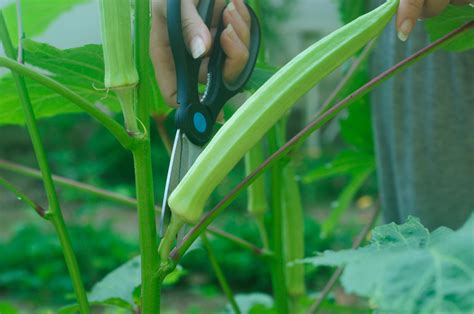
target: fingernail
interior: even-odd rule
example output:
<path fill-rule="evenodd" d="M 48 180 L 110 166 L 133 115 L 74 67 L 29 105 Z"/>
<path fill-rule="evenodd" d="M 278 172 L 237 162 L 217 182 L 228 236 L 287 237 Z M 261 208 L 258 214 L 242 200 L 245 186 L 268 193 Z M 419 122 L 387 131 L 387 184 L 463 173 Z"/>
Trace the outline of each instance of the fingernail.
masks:
<path fill-rule="evenodd" d="M 232 24 L 229 23 L 225 29 L 225 31 L 229 34 L 233 34 L 235 32 L 233 27 Z"/>
<path fill-rule="evenodd" d="M 398 38 L 403 42 L 404 42 L 407 40 L 410 33 L 413 27 L 413 22 L 409 19 L 405 19 L 399 28 L 398 34 Z"/>
<path fill-rule="evenodd" d="M 197 36 L 193 38 L 191 42 L 191 52 L 194 59 L 196 59 L 200 57 L 205 53 L 206 49 L 204 42 L 200 36 Z"/>

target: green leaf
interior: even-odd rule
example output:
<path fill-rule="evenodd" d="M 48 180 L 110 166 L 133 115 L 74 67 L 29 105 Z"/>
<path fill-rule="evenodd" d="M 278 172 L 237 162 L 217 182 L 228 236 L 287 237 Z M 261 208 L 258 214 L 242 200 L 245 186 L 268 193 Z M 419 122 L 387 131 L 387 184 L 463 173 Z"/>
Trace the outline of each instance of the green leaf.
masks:
<path fill-rule="evenodd" d="M 94 286 L 89 296 L 89 301 L 103 304 L 114 305 L 124 308 L 131 308 L 135 303 L 134 292 L 141 283 L 141 266 L 140 256 L 136 256 L 110 273 Z M 179 265 L 164 279 L 163 284 L 169 286 L 177 283 L 187 272 Z"/>
<path fill-rule="evenodd" d="M 45 31 L 50 24 L 59 16 L 63 13 L 70 10 L 76 5 L 89 2 L 92 0 L 50 0 L 46 1 L 30 0 L 21 0 L 22 8 L 22 13 L 24 29 L 26 36 L 31 37 L 38 35 Z M 12 39 L 16 46 L 18 35 L 18 31 L 16 17 L 16 8 L 15 1 L 5 7 L 3 10 L 9 32 Z"/>
<path fill-rule="evenodd" d="M 257 64 L 249 80 L 245 86 L 244 89 L 245 90 L 252 93 L 256 91 L 259 88 L 273 75 L 277 72 L 276 68 L 266 64 Z"/>
<path fill-rule="evenodd" d="M 238 294 L 235 296 L 235 300 L 239 307 L 242 313 L 257 314 L 257 313 L 266 314 L 271 314 L 275 313 L 273 306 L 274 302 L 272 297 L 267 294 L 255 292 L 256 293 L 244 294 Z M 230 305 L 228 303 L 227 308 L 228 312 L 233 313 Z"/>
<path fill-rule="evenodd" d="M 88 299 L 92 302 L 97 302 L 127 307 L 131 309 L 134 303 L 133 298 L 133 292 L 135 288 L 141 284 L 140 256 L 136 256 L 127 262 L 114 270 L 107 275 L 93 287 Z"/>
<path fill-rule="evenodd" d="M 393 223 L 378 227 L 373 230 L 371 242 L 365 247 L 355 250 L 345 250 L 337 252 L 327 251 L 319 256 L 306 259 L 303 261 L 314 265 L 346 266 L 341 281 L 346 291 L 370 298 L 372 302 L 381 312 L 392 311 L 399 313 L 467 313 L 474 310 L 474 239 L 474 214 L 461 229 L 455 231 L 442 227 L 430 234 L 417 218 L 409 217 L 405 224 L 397 225 Z"/>
<path fill-rule="evenodd" d="M 371 119 L 370 96 L 366 95 L 354 103 L 347 109 L 348 115 L 345 119 L 340 119 L 339 122 L 341 131 L 341 135 L 345 142 L 360 150 L 372 153 L 374 152 L 373 132 Z M 338 99 L 343 99 L 351 94 L 370 80 L 368 61 L 367 59 L 360 64 L 345 87 L 341 91 L 338 96 Z"/>
<path fill-rule="evenodd" d="M 442 37 L 457 28 L 465 24 L 474 20 L 474 6 L 472 5 L 459 6 L 449 5 L 443 13 L 433 18 L 426 20 L 425 24 L 431 40 L 434 41 Z M 454 40 L 449 42 L 443 46 L 443 49 L 454 51 L 465 51 L 474 48 L 474 30 L 472 27 Z"/>
<path fill-rule="evenodd" d="M 49 76 L 68 87 L 89 101 L 106 105 L 109 110 L 118 112 L 120 107 L 114 94 L 103 91 L 103 77 L 104 73 L 103 64 L 102 50 L 100 45 L 88 45 L 77 48 L 61 50 L 49 45 L 25 39 L 24 43 L 25 53 L 25 59 L 27 63 L 42 70 Z M 27 79 L 27 84 L 35 113 L 37 118 L 44 118 L 62 114 L 82 112 L 81 109 L 64 98 L 35 82 Z M 0 124 L 24 124 L 23 113 L 18 98 L 15 85 L 10 74 L 0 79 L 0 89 L 2 93 L 0 100 Z"/>
<path fill-rule="evenodd" d="M 353 202 L 355 197 L 368 178 L 375 170 L 375 163 L 371 164 L 366 169 L 360 170 L 355 174 L 353 176 L 350 182 L 344 188 L 338 197 L 337 201 L 333 203 L 329 217 L 326 219 L 322 225 L 321 233 L 321 237 L 324 238 L 328 237 L 335 229 L 338 225 L 340 219 L 350 206 Z"/>
<path fill-rule="evenodd" d="M 357 151 L 343 151 L 336 156 L 332 161 L 321 165 L 311 170 L 308 174 L 303 177 L 303 182 L 307 184 L 323 179 L 352 174 L 371 167 L 375 166 L 375 155 Z"/>
<path fill-rule="evenodd" d="M 365 0 L 353 1 L 355 0 L 338 0 L 338 4 L 339 12 L 341 20 L 344 24 L 350 23 L 352 21 L 365 13 L 366 13 L 367 9 L 366 2 Z"/>

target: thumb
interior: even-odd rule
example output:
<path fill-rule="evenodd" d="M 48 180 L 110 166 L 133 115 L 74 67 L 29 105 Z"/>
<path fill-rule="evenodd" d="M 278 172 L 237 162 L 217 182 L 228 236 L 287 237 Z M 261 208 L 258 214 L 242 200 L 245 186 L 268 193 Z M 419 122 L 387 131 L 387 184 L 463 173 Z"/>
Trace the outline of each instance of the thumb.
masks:
<path fill-rule="evenodd" d="M 194 0 L 183 0 L 182 3 L 181 14 L 182 12 L 182 26 L 184 39 L 186 43 L 188 49 L 194 58 L 196 59 L 205 55 L 210 48 L 212 43 L 210 31 L 209 30 L 199 15 Z"/>

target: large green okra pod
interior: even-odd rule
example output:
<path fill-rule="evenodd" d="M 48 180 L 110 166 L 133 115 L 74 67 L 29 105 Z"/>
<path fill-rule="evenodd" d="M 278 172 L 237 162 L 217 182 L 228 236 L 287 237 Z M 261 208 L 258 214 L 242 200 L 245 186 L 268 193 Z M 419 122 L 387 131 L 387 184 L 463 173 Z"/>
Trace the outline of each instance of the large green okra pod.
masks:
<path fill-rule="evenodd" d="M 216 187 L 250 148 L 256 144 L 269 129 L 273 125 L 294 105 L 299 98 L 381 32 L 394 14 L 398 5 L 398 0 L 388 0 L 385 4 L 346 25 L 322 39 L 301 53 L 279 71 L 254 94 L 246 102 L 217 133 L 197 160 L 170 197 L 169 204 L 174 216 L 187 223 L 196 223 L 201 216 L 205 203 L 209 196 Z"/>

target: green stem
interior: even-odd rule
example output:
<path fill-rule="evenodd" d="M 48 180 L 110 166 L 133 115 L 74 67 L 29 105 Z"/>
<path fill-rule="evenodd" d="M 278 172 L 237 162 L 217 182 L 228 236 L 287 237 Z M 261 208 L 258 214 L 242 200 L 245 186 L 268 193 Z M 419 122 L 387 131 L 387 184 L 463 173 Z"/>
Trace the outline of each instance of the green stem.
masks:
<path fill-rule="evenodd" d="M 272 252 L 267 249 L 269 248 L 260 248 L 249 242 L 232 234 L 226 232 L 220 229 L 215 228 L 211 226 L 206 230 L 210 233 L 214 235 L 222 238 L 232 242 L 239 246 L 240 247 L 249 250 L 254 253 L 260 256 L 272 256 L 273 254 Z"/>
<path fill-rule="evenodd" d="M 265 190 L 265 178 L 263 175 L 247 188 L 248 210 L 252 215 L 257 225 L 262 243 L 265 249 L 269 249 L 268 233 L 265 227 L 264 218 L 264 214 L 269 207 L 267 201 Z M 248 175 L 258 167 L 264 160 L 264 142 L 261 141 L 254 146 L 245 156 L 245 163 L 246 175 Z M 259 53 L 257 62 L 265 65 L 266 59 L 266 48 L 265 41 L 262 34 L 260 41 Z M 248 3 L 253 9 L 260 22 L 263 21 L 261 6 L 259 0 L 250 0 Z"/>
<path fill-rule="evenodd" d="M 134 108 L 135 100 L 135 87 L 129 86 L 124 86 L 126 87 L 114 88 L 113 90 L 118 97 L 120 101 L 123 115 L 124 119 L 124 124 L 128 133 L 132 136 L 139 136 L 140 134 L 139 128 L 138 126 Z"/>
<path fill-rule="evenodd" d="M 35 212 L 43 218 L 45 218 L 46 212 L 46 210 L 40 205 L 34 201 L 12 184 L 2 177 L 0 175 L 0 185 L 5 187 L 5 188 L 9 190 L 17 196 L 18 200 L 19 200 L 23 202 L 35 210 Z"/>
<path fill-rule="evenodd" d="M 48 88 L 69 100 L 86 112 L 99 122 L 110 131 L 123 147 L 128 148 L 133 147 L 134 140 L 119 123 L 111 118 L 87 100 L 74 92 L 65 86 L 50 78 L 37 72 L 34 70 L 9 58 L 0 57 L 0 67 L 5 67 L 22 76 L 31 79 Z"/>
<path fill-rule="evenodd" d="M 203 233 L 201 236 L 202 241 L 207 252 L 209 260 L 216 276 L 220 285 L 228 300 L 232 308 L 235 313 L 240 314 L 241 311 L 235 299 L 232 291 L 229 285 L 213 251 L 212 247 L 208 241 L 206 233 Z"/>
<path fill-rule="evenodd" d="M 131 207 L 136 208 L 137 204 L 136 199 L 122 195 L 118 193 L 113 192 L 90 185 L 79 182 L 63 177 L 55 175 L 51 175 L 55 184 L 100 197 L 104 199 L 118 203 L 127 206 Z M 0 168 L 12 172 L 34 178 L 42 179 L 41 172 L 35 169 L 0 159 Z M 155 211 L 161 211 L 161 207 L 155 206 Z"/>
<path fill-rule="evenodd" d="M 274 254 L 273 258 L 270 262 L 273 292 L 277 311 L 279 313 L 288 313 L 289 309 L 288 300 L 288 295 L 286 287 L 285 270 L 285 263 L 283 241 L 283 210 L 281 201 L 282 181 L 282 170 L 283 164 L 280 162 L 276 162 L 271 169 L 271 181 L 272 231 L 272 250 Z M 280 129 L 278 131 L 279 123 L 270 130 L 268 138 L 270 149 L 273 152 L 278 150 L 279 146 L 279 137 Z"/>
<path fill-rule="evenodd" d="M 89 305 L 77 262 L 65 224 L 47 160 L 31 103 L 24 78 L 17 73 L 11 72 L 15 81 L 22 107 L 25 115 L 25 119 L 39 167 L 41 171 L 49 205 L 49 215 L 60 242 L 65 260 L 72 282 L 81 313 L 84 314 L 90 313 Z M 0 36 L 2 40 L 5 52 L 8 58 L 15 58 L 15 53 L 6 25 L 2 11 L 0 9 Z"/>
<path fill-rule="evenodd" d="M 254 216 L 255 221 L 257 225 L 262 243 L 264 249 L 268 250 L 270 248 L 268 236 L 268 233 L 266 229 L 265 224 L 264 215 L 262 214 L 263 215 L 258 215 Z"/>
<path fill-rule="evenodd" d="M 277 151 L 270 156 L 251 174 L 244 179 L 235 187 L 211 210 L 205 213 L 200 220 L 184 237 L 182 242 L 172 251 L 170 255 L 173 260 L 177 261 L 186 251 L 199 236 L 236 198 L 241 192 L 251 184 L 270 167 L 287 155 L 314 132 L 351 104 L 365 95 L 374 88 L 395 75 L 433 52 L 448 41 L 453 39 L 468 30 L 474 27 L 474 22 L 470 22 L 446 35 L 380 74 L 356 91 L 333 106 L 328 110 L 322 112 L 304 128 Z"/>
<path fill-rule="evenodd" d="M 160 313 L 161 289 L 161 283 L 158 273 L 160 262 L 158 250 L 154 204 L 153 183 L 153 176 L 151 160 L 149 117 L 149 108 L 152 102 L 151 73 L 149 50 L 150 18 L 150 0 L 135 0 L 135 53 L 136 65 L 140 80 L 137 91 L 136 113 L 144 128 L 145 141 L 133 150 L 133 154 L 135 170 L 136 189 L 138 205 L 138 213 L 140 240 L 142 286 L 141 291 L 142 304 L 141 313 L 146 314 Z"/>
<path fill-rule="evenodd" d="M 281 194 L 282 198 L 284 223 L 283 231 L 283 235 L 287 288 L 289 297 L 290 313 L 300 313 L 300 298 L 306 294 L 305 282 L 304 265 L 299 263 L 293 263 L 296 261 L 304 258 L 304 216 L 300 191 L 295 175 L 294 166 L 291 161 L 284 166 L 283 173 Z"/>
<path fill-rule="evenodd" d="M 172 215 L 169 225 L 167 226 L 165 234 L 163 238 L 160 243 L 159 250 L 160 259 L 162 263 L 166 268 L 168 264 L 169 254 L 173 244 L 176 240 L 179 230 L 184 226 L 184 222 L 176 216 Z"/>

